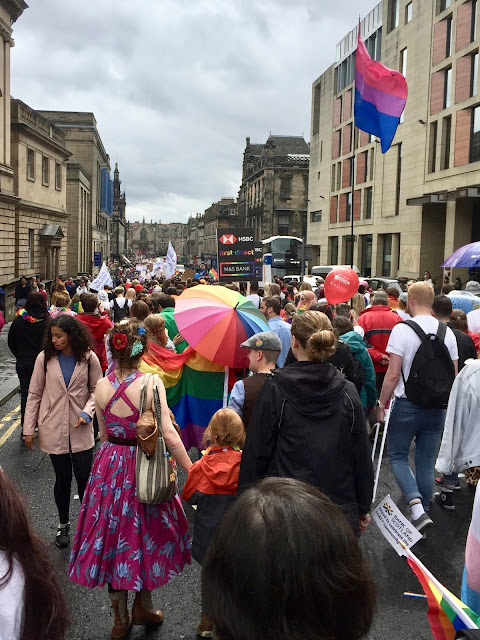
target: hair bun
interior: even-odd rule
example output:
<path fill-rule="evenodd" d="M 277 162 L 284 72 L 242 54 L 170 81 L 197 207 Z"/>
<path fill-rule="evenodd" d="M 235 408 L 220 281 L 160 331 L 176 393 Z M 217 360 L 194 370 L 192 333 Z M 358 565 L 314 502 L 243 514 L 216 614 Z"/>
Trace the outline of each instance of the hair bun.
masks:
<path fill-rule="evenodd" d="M 307 352 L 312 361 L 321 363 L 325 361 L 335 353 L 337 340 L 332 330 L 321 329 L 312 333 L 307 343 Z"/>

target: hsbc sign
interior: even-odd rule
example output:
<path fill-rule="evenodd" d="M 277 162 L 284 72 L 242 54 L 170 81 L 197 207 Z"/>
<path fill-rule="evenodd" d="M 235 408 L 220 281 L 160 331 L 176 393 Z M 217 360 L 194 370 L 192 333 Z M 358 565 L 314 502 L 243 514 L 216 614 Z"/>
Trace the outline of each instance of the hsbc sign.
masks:
<path fill-rule="evenodd" d="M 219 242 L 226 246 L 228 244 L 233 245 L 237 240 L 237 239 L 234 234 L 230 235 L 226 235 L 224 234 L 219 238 Z"/>
<path fill-rule="evenodd" d="M 256 242 L 251 229 L 246 228 L 233 230 L 217 229 L 217 247 L 219 282 L 246 281 L 260 281 L 262 277 L 263 251 L 263 246 L 260 242 Z"/>

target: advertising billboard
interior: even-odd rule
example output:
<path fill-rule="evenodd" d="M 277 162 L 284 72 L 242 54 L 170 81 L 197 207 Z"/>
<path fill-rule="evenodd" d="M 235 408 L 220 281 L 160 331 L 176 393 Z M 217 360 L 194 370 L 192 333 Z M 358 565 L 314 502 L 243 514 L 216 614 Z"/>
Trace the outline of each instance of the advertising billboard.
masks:
<path fill-rule="evenodd" d="M 257 242 L 253 234 L 253 229 L 245 228 L 236 228 L 234 229 L 217 229 L 217 239 L 218 273 L 220 282 L 237 281 L 262 281 L 263 252 L 263 246 L 261 242 Z"/>

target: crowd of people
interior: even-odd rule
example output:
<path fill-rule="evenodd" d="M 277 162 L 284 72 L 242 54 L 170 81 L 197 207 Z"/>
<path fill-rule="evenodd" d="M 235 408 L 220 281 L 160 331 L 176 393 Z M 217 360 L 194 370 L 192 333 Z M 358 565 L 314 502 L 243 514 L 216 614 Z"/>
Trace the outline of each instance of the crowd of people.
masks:
<path fill-rule="evenodd" d="M 182 491 L 160 505 L 139 502 L 136 491 L 137 423 L 143 410 L 155 410 L 153 380 L 138 370 L 151 348 L 182 354 L 190 347 L 176 325 L 175 305 L 184 290 L 202 284 L 223 286 L 209 277 L 141 280 L 127 270 L 101 291 L 92 291 L 89 280 L 56 279 L 49 306 L 43 291 L 22 279 L 16 300 L 19 311 L 9 330 L 8 344 L 15 357 L 21 392 L 21 435 L 30 450 L 36 445 L 50 457 L 55 477 L 53 496 L 58 515 L 55 545 L 71 549 L 69 579 L 87 588 L 106 587 L 113 612 L 112 639 L 124 638 L 132 625 L 161 624 L 164 613 L 153 604 L 152 592 L 176 577 L 193 558 L 202 565 L 202 610 L 196 634 L 225 640 L 310 638 L 328 640 L 365 637 L 372 623 L 375 605 L 374 580 L 357 542 L 369 527 L 374 480 L 368 429 L 377 422 L 383 424 L 388 409 L 388 460 L 408 507 L 412 523 L 423 534 L 433 522 L 429 514 L 432 498 L 446 511 L 453 511 L 459 471 L 474 485 L 480 475 L 480 439 L 476 434 L 480 339 L 469 318 L 457 313 L 445 291 L 436 297 L 430 278 L 410 283 L 403 294 L 395 287 L 372 292 L 363 280 L 351 302 L 331 306 L 325 297 L 324 280 L 318 277 L 315 287 L 302 283 L 226 284 L 229 289 L 241 290 L 263 315 L 268 329 L 253 335 L 240 345 L 248 356 L 248 370 L 235 370 L 236 382 L 230 385 L 228 405 L 213 414 L 203 436 L 205 451 L 188 453 L 169 407 L 164 385 L 158 381 L 161 430 L 171 457 L 188 475 Z M 29 525 L 25 507 L 13 483 L 0 470 L 0 519 L 9 526 L 0 528 L 0 619 L 15 640 L 63 638 L 69 623 L 65 600 L 43 544 Z M 467 557 L 464 588 L 469 605 L 480 613 L 480 567 L 473 551 Z M 77 523 L 70 523 L 70 495 L 74 476 L 82 505 Z M 32 635 L 34 601 L 41 590 L 46 608 L 38 618 L 36 635 Z M 192 542 L 181 498 L 196 507 Z M 475 549 L 480 522 L 473 524 L 468 548 Z M 415 472 L 409 464 L 411 443 L 415 442 Z M 135 593 L 132 610 L 128 607 L 129 591 Z"/>

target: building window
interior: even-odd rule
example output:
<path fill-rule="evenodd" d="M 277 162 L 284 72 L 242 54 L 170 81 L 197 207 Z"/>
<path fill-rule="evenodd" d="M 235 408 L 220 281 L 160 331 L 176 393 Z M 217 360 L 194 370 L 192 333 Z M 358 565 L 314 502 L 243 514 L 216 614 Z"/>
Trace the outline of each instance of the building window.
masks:
<path fill-rule="evenodd" d="M 395 211 L 395 215 L 399 215 L 400 209 L 400 197 L 401 183 L 402 161 L 402 143 L 396 144 L 397 150 L 397 163 L 396 186 L 396 192 Z"/>
<path fill-rule="evenodd" d="M 450 15 L 446 20 L 446 46 L 445 55 L 447 58 L 451 55 L 452 51 L 452 18 Z"/>
<path fill-rule="evenodd" d="M 345 236 L 345 263 L 349 265 L 353 265 L 353 253 L 355 238 L 355 236 L 350 235 L 346 235 L 348 236 Z"/>
<path fill-rule="evenodd" d="M 470 87 L 470 97 L 477 95 L 478 73 L 478 51 L 472 54 L 471 59 L 471 64 Z"/>
<path fill-rule="evenodd" d="M 337 166 L 337 189 L 338 191 L 341 187 L 341 163 L 338 163 Z"/>
<path fill-rule="evenodd" d="M 55 166 L 55 187 L 58 191 L 62 189 L 62 165 L 56 161 Z"/>
<path fill-rule="evenodd" d="M 383 247 L 382 270 L 382 277 L 391 277 L 392 257 L 392 234 L 386 234 L 382 237 L 384 238 Z"/>
<path fill-rule="evenodd" d="M 351 214 L 352 196 L 351 192 L 347 192 L 345 195 L 346 216 L 346 221 L 350 221 L 351 219 Z"/>
<path fill-rule="evenodd" d="M 364 170 L 362 178 L 362 182 L 367 182 L 368 180 L 369 158 L 370 160 L 371 155 L 368 150 L 364 152 L 365 163 L 364 161 Z M 358 156 L 357 158 L 357 173 L 358 171 Z"/>
<path fill-rule="evenodd" d="M 278 218 L 278 235 L 289 235 L 290 220 L 290 216 L 288 215 L 279 215 Z"/>
<path fill-rule="evenodd" d="M 28 267 L 33 269 L 34 265 L 34 229 L 28 229 Z"/>
<path fill-rule="evenodd" d="M 42 156 L 42 184 L 44 185 L 48 185 L 49 183 L 49 158 L 46 156 Z"/>
<path fill-rule="evenodd" d="M 438 123 L 434 122 L 430 124 L 429 152 L 428 173 L 433 173 L 436 169 L 436 153 L 437 143 Z"/>
<path fill-rule="evenodd" d="M 470 157 L 470 162 L 475 162 L 480 160 L 480 106 L 478 106 L 473 109 L 471 130 Z"/>
<path fill-rule="evenodd" d="M 447 117 L 443 118 L 442 129 L 442 142 L 441 169 L 448 169 L 450 165 L 451 134 L 451 130 L 452 116 Z"/>
<path fill-rule="evenodd" d="M 334 236 L 330 237 L 330 264 L 334 265 L 338 264 L 338 254 L 339 240 L 338 236 Z"/>
<path fill-rule="evenodd" d="M 373 197 L 373 187 L 367 187 L 364 191 L 364 219 L 372 219 Z"/>
<path fill-rule="evenodd" d="M 362 235 L 361 269 L 361 273 L 366 277 L 371 277 L 372 253 L 373 238 L 372 234 Z"/>
<path fill-rule="evenodd" d="M 35 151 L 32 149 L 27 149 L 27 179 L 31 180 L 35 180 Z"/>
<path fill-rule="evenodd" d="M 405 24 L 409 23 L 412 19 L 413 15 L 413 2 L 408 2 L 405 8 Z"/>
<path fill-rule="evenodd" d="M 451 107 L 451 95 L 452 73 L 452 68 L 450 67 L 444 70 L 445 76 L 444 89 L 443 108 L 445 109 Z"/>
<path fill-rule="evenodd" d="M 369 179 L 372 180 L 374 179 L 374 167 L 375 153 L 375 149 L 376 148 L 372 147 L 369 152 L 370 159 L 369 162 L 369 170 L 370 172 Z"/>
<path fill-rule="evenodd" d="M 406 47 L 400 51 L 400 69 L 399 69 L 403 76 L 406 77 L 407 73 L 407 47 Z"/>
<path fill-rule="evenodd" d="M 336 164 L 333 164 L 331 168 L 331 190 L 332 192 L 336 190 Z"/>
<path fill-rule="evenodd" d="M 312 135 L 314 136 L 319 133 L 320 119 L 320 108 L 321 88 L 321 84 L 317 84 L 314 89 L 313 120 Z"/>
<path fill-rule="evenodd" d="M 337 80 L 336 84 L 337 88 L 337 94 L 341 91 L 347 86 L 353 82 L 354 78 L 354 64 L 354 54 L 352 53 L 336 67 Z"/>
<path fill-rule="evenodd" d="M 388 16 L 389 32 L 399 26 L 400 14 L 400 0 L 389 0 L 388 12 Z"/>
<path fill-rule="evenodd" d="M 281 200 L 285 200 L 290 199 L 291 195 L 292 178 L 290 177 L 283 177 L 281 178 L 280 189 L 280 198 Z"/>
<path fill-rule="evenodd" d="M 437 13 L 441 13 L 442 12 L 451 6 L 451 0 L 438 0 L 438 5 Z"/>
<path fill-rule="evenodd" d="M 322 220 L 322 211 L 314 211 L 316 212 L 311 212 L 310 217 L 310 221 L 313 222 L 321 222 Z"/>
<path fill-rule="evenodd" d="M 471 0 L 471 36 L 470 41 L 473 42 L 476 40 L 476 36 L 477 28 L 476 30 L 477 14 L 477 0 Z"/>

